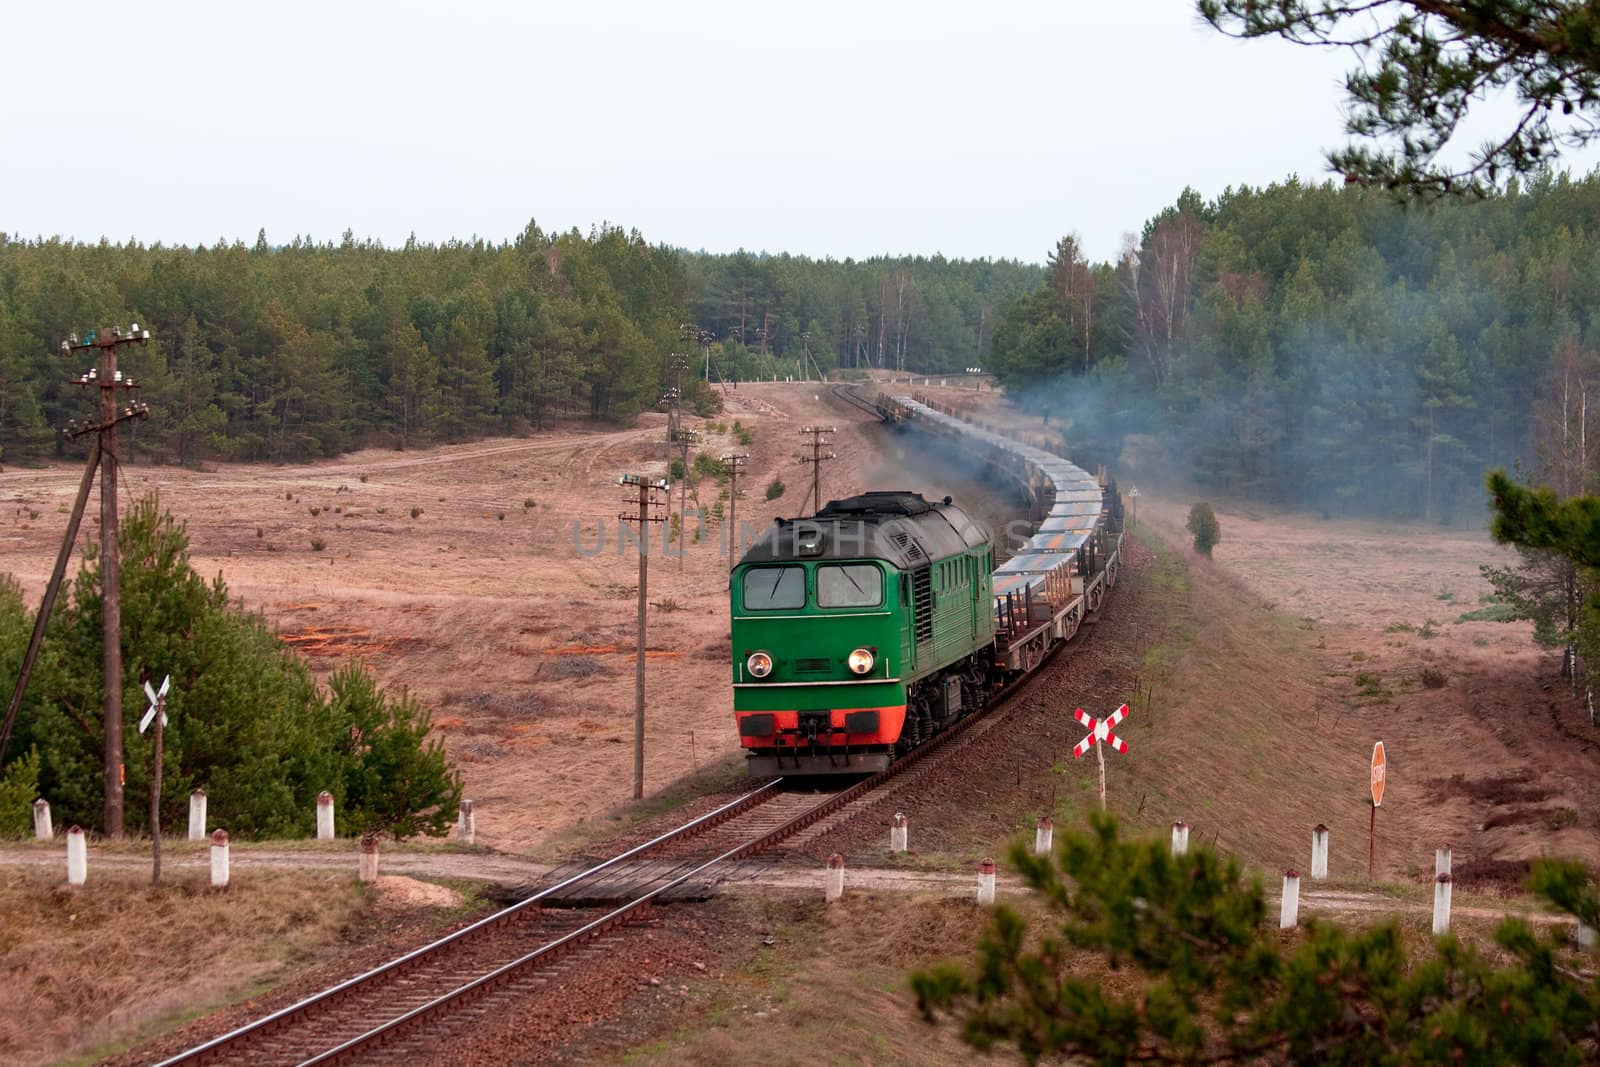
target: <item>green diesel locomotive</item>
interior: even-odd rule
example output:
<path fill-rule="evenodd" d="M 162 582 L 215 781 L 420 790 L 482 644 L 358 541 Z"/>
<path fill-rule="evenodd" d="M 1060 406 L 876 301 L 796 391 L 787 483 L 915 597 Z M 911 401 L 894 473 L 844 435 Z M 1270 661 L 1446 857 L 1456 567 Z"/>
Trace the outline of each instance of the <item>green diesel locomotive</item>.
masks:
<path fill-rule="evenodd" d="M 995 672 L 995 619 L 992 579 L 994 551 L 992 532 L 946 498 L 935 504 L 912 492 L 872 492 L 830 503 L 811 518 L 776 521 L 738 563 L 731 580 L 734 707 L 742 745 L 747 749 L 751 773 L 833 774 L 874 772 L 886 768 L 896 753 L 906 751 L 987 702 Z"/>

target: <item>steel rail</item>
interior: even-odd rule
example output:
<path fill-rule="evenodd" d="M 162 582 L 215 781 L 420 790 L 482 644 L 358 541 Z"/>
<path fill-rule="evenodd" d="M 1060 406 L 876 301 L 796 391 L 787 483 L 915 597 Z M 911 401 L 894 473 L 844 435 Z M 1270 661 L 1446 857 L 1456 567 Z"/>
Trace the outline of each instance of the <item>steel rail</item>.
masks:
<path fill-rule="evenodd" d="M 175 1067 L 179 1064 L 202 1062 L 245 1038 L 263 1035 L 305 1014 L 313 1008 L 331 1003 L 380 978 L 403 969 L 457 941 L 507 921 L 514 915 L 548 897 L 594 876 L 614 866 L 670 842 L 713 827 L 778 795 L 781 778 L 764 784 L 723 806 L 563 880 L 521 901 L 386 963 L 160 1062 L 155 1067 Z"/>
<path fill-rule="evenodd" d="M 648 879 L 645 884 L 669 877 L 667 881 L 597 919 L 370 1030 L 300 1063 L 304 1067 L 333 1063 L 403 1034 L 416 1024 L 464 1002 L 465 998 L 488 993 L 540 960 L 548 960 L 630 920 L 664 895 L 715 867 L 765 851 L 830 816 L 940 752 L 981 723 L 985 723 L 1023 691 L 1033 672 L 1070 641 L 1057 641 L 1039 661 L 994 694 L 987 706 L 895 760 L 888 768 L 820 802 L 781 825 L 671 878 L 671 870 Z M 388 963 L 163 1062 L 158 1067 L 203 1059 L 246 1037 L 263 1035 L 297 1018 L 318 1005 L 327 1004 L 377 978 L 413 964 L 462 937 L 500 923 L 522 909 L 652 849 L 719 824 L 775 796 L 782 779 L 774 780 L 722 807 L 543 890 L 521 902 Z M 861 409 L 881 416 L 879 409 L 844 385 L 833 386 L 832 394 Z M 1108 571 L 1119 566 L 1122 546 L 1120 538 L 1108 561 Z M 1108 588 L 1115 579 L 1115 570 L 1101 577 Z"/>
<path fill-rule="evenodd" d="M 322 1067 L 399 1035 L 401 1031 L 461 1003 L 468 995 L 488 993 L 534 963 L 618 927 L 663 895 L 721 864 L 732 862 L 771 848 L 843 808 L 926 759 L 1010 701 L 1022 687 L 1014 685 L 1002 693 L 1001 698 L 893 762 L 890 767 L 825 800 L 761 836 L 727 850 L 582 927 L 495 969 L 336 1047 L 299 1063 L 299 1067 Z"/>
<path fill-rule="evenodd" d="M 875 404 L 856 393 L 853 387 L 846 385 L 835 385 L 830 389 L 834 396 L 882 420 L 882 413 Z"/>
<path fill-rule="evenodd" d="M 395 1038 L 416 1024 L 463 1003 L 465 998 L 489 993 L 538 961 L 547 961 L 636 917 L 657 899 L 715 867 L 763 852 L 843 809 L 944 750 L 981 723 L 989 722 L 1027 687 L 1031 671 L 999 690 L 984 708 L 895 760 L 891 766 L 825 799 L 777 827 L 694 866 L 601 917 L 366 1032 L 299 1063 L 301 1067 L 318 1067 L 352 1057 L 372 1046 Z M 364 974 L 165 1061 L 159 1067 L 194 1061 L 215 1054 L 245 1038 L 264 1034 L 374 978 L 415 962 L 462 936 L 497 923 L 525 907 L 647 851 L 719 824 L 776 796 L 783 779 L 776 779 L 720 808 L 556 884 L 519 903 Z M 1047 662 L 1066 642 L 1059 642 L 1040 663 Z"/>

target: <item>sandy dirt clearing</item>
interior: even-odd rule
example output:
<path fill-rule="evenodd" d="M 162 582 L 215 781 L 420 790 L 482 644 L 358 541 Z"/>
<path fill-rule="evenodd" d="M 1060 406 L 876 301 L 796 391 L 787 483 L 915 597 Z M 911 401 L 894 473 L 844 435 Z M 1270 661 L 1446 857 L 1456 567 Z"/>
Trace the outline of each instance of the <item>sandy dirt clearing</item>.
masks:
<path fill-rule="evenodd" d="M 122 468 L 123 502 L 158 490 L 163 504 L 187 525 L 194 566 L 205 576 L 220 574 L 248 608 L 260 611 L 321 675 L 352 659 L 367 663 L 382 684 L 408 686 L 430 709 L 475 803 L 478 840 L 505 850 L 526 850 L 631 796 L 636 548 L 619 535 L 622 473 L 664 476 L 667 463 L 664 416 L 647 412 L 636 427 L 597 431 L 579 424 L 520 439 L 447 446 L 420 453 L 371 450 L 324 462 L 279 466 L 219 464 L 198 471 L 142 464 Z M 685 559 L 658 555 L 650 562 L 646 790 L 652 793 L 698 768 L 737 757 L 728 675 L 725 529 L 708 524 L 699 542 L 692 522 Z M 947 471 L 890 445 L 869 418 L 814 384 L 743 385 L 727 395 L 725 413 L 710 419 L 686 418 L 707 454 L 750 453 L 738 504 L 743 544 L 778 516 L 809 511 L 810 472 L 798 462 L 800 427 L 812 422 L 838 427 L 823 474 L 823 499 L 891 485 L 939 495 L 962 488 Z M 42 591 L 82 468 L 66 463 L 0 472 L 0 568 L 19 576 L 31 601 Z M 699 504 L 711 510 L 726 487 L 708 478 L 698 484 Z M 92 507 L 83 536 L 99 536 Z M 775 478 L 786 486 L 772 501 L 765 496 Z"/>

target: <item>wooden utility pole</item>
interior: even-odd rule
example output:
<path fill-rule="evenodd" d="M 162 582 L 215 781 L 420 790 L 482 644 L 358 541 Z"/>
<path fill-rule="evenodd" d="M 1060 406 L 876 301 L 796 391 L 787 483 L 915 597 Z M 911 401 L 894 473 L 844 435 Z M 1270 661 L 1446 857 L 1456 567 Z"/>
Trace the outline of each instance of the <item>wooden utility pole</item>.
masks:
<path fill-rule="evenodd" d="M 812 469 L 812 484 L 810 495 L 813 505 L 813 514 L 821 509 L 822 505 L 820 490 L 820 467 L 822 462 L 829 461 L 837 458 L 835 453 L 821 451 L 824 446 L 831 443 L 830 435 L 836 433 L 836 428 L 831 426 L 807 426 L 802 428 L 801 435 L 810 437 L 810 454 L 797 457 L 799 461 L 810 465 Z"/>
<path fill-rule="evenodd" d="M 89 428 L 98 435 L 101 509 L 101 549 L 103 716 L 104 752 L 103 771 L 105 783 L 103 830 L 109 838 L 120 839 L 123 833 L 123 801 L 122 684 L 117 482 L 118 478 L 117 427 L 120 422 L 145 416 L 148 409 L 139 403 L 119 409 L 118 391 L 137 388 L 117 367 L 117 349 L 125 344 L 148 344 L 150 333 L 133 323 L 126 334 L 113 326 L 98 332 L 91 329 L 80 342 L 76 335 L 61 344 L 63 352 L 98 350 L 98 367 L 77 379 L 80 386 L 100 388 L 99 423 Z"/>
<path fill-rule="evenodd" d="M 624 497 L 624 503 L 637 504 L 637 514 L 621 513 L 619 517 L 624 523 L 637 521 L 639 533 L 639 582 L 637 616 L 635 718 L 633 798 L 643 798 L 645 667 L 646 657 L 646 642 L 649 534 L 650 523 L 664 523 L 665 516 L 653 513 L 664 508 L 664 502 L 656 493 L 665 493 L 670 501 L 670 484 L 664 480 L 652 481 L 630 473 L 619 478 L 619 484 L 637 489 L 637 497 Z"/>
<path fill-rule="evenodd" d="M 738 563 L 738 532 L 736 507 L 738 492 L 738 479 L 741 466 L 750 459 L 748 453 L 733 453 L 722 455 L 721 460 L 728 465 L 730 477 L 729 490 L 729 505 L 727 521 L 728 531 L 729 571 Z"/>
<path fill-rule="evenodd" d="M 689 450 L 691 445 L 698 437 L 698 431 L 683 428 L 680 423 L 679 436 L 680 461 L 683 467 L 683 474 L 680 482 L 678 563 L 680 574 L 684 571 L 688 540 L 687 503 L 687 491 L 689 487 L 691 474 Z M 697 507 L 699 499 L 697 490 Z"/>
<path fill-rule="evenodd" d="M 688 434 L 682 423 L 682 374 L 690 365 L 689 355 L 681 353 L 672 353 L 670 364 L 675 376 L 675 382 L 670 394 L 672 401 L 672 413 L 669 419 L 669 433 L 672 440 L 677 444 L 682 466 L 679 489 L 679 572 L 683 571 L 685 567 L 687 523 L 686 508 L 689 473 Z"/>

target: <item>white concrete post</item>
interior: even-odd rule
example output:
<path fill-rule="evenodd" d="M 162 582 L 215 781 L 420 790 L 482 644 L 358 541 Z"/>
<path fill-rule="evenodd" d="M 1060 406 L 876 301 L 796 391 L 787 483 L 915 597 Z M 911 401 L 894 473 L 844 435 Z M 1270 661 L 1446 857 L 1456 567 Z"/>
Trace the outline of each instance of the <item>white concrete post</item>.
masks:
<path fill-rule="evenodd" d="M 829 903 L 836 902 L 842 898 L 844 887 L 844 859 L 842 854 L 834 853 L 828 858 L 825 881 L 825 900 Z"/>
<path fill-rule="evenodd" d="M 1046 855 L 1051 852 L 1053 845 L 1053 823 L 1049 817 L 1041 817 L 1037 822 L 1034 849 L 1035 855 Z"/>
<path fill-rule="evenodd" d="M 225 888 L 230 882 L 230 853 L 229 836 L 225 830 L 219 828 L 210 835 L 210 875 L 211 885 L 216 888 Z"/>
<path fill-rule="evenodd" d="M 1450 846 L 1443 846 L 1436 849 L 1436 877 L 1441 874 L 1452 874 L 1452 851 Z"/>
<path fill-rule="evenodd" d="M 459 838 L 469 844 L 475 843 L 475 819 L 473 803 L 470 799 L 463 799 L 459 807 L 457 830 Z"/>
<path fill-rule="evenodd" d="M 67 861 L 69 885 L 78 886 L 85 884 L 87 872 L 87 858 L 86 837 L 82 829 L 74 825 L 67 831 Z"/>
<path fill-rule="evenodd" d="M 1189 826 L 1181 820 L 1173 822 L 1171 841 L 1171 852 L 1173 856 L 1180 856 L 1186 854 L 1188 846 L 1189 834 Z"/>
<path fill-rule="evenodd" d="M 1280 919 L 1280 929 L 1288 929 L 1297 926 L 1298 917 L 1300 876 L 1298 870 L 1290 869 L 1284 875 Z"/>
<path fill-rule="evenodd" d="M 1452 876 L 1448 873 L 1442 873 L 1436 876 L 1433 921 L 1433 932 L 1435 936 L 1443 935 L 1449 931 L 1452 888 Z"/>
<path fill-rule="evenodd" d="M 1328 864 L 1330 844 L 1329 828 L 1320 823 L 1312 830 L 1312 855 L 1310 877 L 1319 880 L 1328 878 Z"/>
<path fill-rule="evenodd" d="M 50 840 L 53 836 L 53 828 L 50 808 L 47 801 L 41 798 L 36 800 L 33 806 L 33 817 L 35 837 L 39 840 Z"/>
<path fill-rule="evenodd" d="M 908 825 L 906 816 L 902 813 L 897 812 L 894 816 L 890 836 L 890 848 L 892 853 L 902 853 L 908 851 Z"/>
<path fill-rule="evenodd" d="M 335 834 L 333 799 L 329 792 L 323 791 L 317 796 L 317 840 L 330 840 L 334 838 Z"/>
<path fill-rule="evenodd" d="M 1591 952 L 1595 951 L 1597 943 L 1596 929 L 1589 926 L 1579 919 L 1576 932 L 1576 941 L 1580 950 Z"/>
<path fill-rule="evenodd" d="M 991 905 L 995 902 L 996 886 L 996 865 L 992 858 L 985 858 L 981 863 L 979 869 L 977 891 L 977 900 L 980 905 Z"/>
<path fill-rule="evenodd" d="M 207 798 L 203 789 L 195 789 L 190 796 L 188 832 L 188 840 L 195 841 L 203 840 L 207 837 L 206 826 Z"/>
<path fill-rule="evenodd" d="M 378 843 L 376 837 L 365 834 L 360 841 L 359 880 L 363 882 L 374 882 L 378 877 L 379 862 Z"/>

